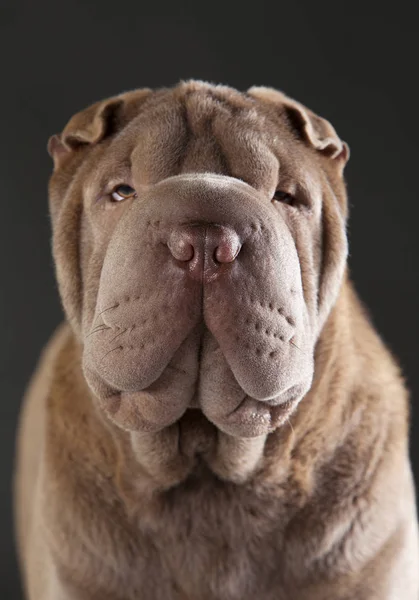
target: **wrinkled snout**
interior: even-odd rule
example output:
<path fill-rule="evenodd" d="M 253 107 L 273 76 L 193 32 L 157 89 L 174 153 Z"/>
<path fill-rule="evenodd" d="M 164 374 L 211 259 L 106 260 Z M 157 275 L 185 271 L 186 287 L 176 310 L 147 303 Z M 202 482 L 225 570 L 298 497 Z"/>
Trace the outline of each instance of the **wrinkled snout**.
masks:
<path fill-rule="evenodd" d="M 305 312 L 298 255 L 289 230 L 270 200 L 245 183 L 230 177 L 194 174 L 172 177 L 146 190 L 122 217 L 109 244 L 101 274 L 96 315 L 92 329 L 99 327 L 98 333 L 87 338 L 84 352 L 88 378 L 97 395 L 115 399 L 106 403 L 130 429 L 160 428 L 177 420 L 188 406 L 199 406 L 210 420 L 227 431 L 244 435 L 254 435 L 273 428 L 275 411 L 303 394 L 311 383 L 312 359 L 304 350 Z"/>

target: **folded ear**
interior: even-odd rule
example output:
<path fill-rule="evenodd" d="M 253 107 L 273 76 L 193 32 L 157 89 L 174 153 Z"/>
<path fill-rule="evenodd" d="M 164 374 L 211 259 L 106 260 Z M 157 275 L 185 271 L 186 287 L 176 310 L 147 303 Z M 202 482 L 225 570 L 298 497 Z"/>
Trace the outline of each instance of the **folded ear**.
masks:
<path fill-rule="evenodd" d="M 85 146 L 96 144 L 120 130 L 130 119 L 134 117 L 140 106 L 152 91 L 148 89 L 143 89 L 122 94 L 96 103 L 74 115 L 67 124 L 61 134 L 52 136 L 48 142 L 48 151 L 54 161 L 55 169 L 59 168 L 63 163 L 74 152 Z"/>
<path fill-rule="evenodd" d="M 326 120 L 317 115 L 307 108 L 298 102 L 290 98 L 281 92 L 267 87 L 253 87 L 248 90 L 248 94 L 261 100 L 284 108 L 287 115 L 292 126 L 301 136 L 307 142 L 313 147 L 320 152 L 335 160 L 340 169 L 343 169 L 350 156 L 349 146 L 339 138 L 333 126 Z"/>

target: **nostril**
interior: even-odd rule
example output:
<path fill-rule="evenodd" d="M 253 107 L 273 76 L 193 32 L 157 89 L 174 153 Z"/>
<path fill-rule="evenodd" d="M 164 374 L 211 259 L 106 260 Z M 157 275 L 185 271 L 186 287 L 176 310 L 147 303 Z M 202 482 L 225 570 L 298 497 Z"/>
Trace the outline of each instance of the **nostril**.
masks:
<path fill-rule="evenodd" d="M 180 225 L 170 232 L 166 244 L 171 254 L 177 261 L 190 264 L 196 275 L 201 268 L 201 271 L 206 263 L 208 269 L 224 264 L 234 262 L 242 247 L 239 236 L 234 230 L 224 226 L 203 223 L 205 224 L 200 224 Z"/>
<path fill-rule="evenodd" d="M 192 260 L 194 256 L 194 248 L 192 244 L 182 232 L 178 231 L 174 231 L 170 236 L 167 245 L 170 251 L 174 258 L 178 260 L 183 262 L 187 262 Z"/>
<path fill-rule="evenodd" d="M 241 250 L 241 246 L 239 238 L 235 232 L 231 231 L 224 231 L 221 239 L 219 240 L 214 252 L 214 260 L 219 263 L 230 263 L 234 261 Z"/>

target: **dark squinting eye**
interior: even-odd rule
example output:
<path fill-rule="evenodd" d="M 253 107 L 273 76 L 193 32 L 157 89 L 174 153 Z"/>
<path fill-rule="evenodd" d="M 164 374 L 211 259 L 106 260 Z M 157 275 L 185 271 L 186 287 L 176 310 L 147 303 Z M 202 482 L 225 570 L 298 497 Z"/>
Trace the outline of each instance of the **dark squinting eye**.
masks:
<path fill-rule="evenodd" d="M 136 191 L 130 185 L 123 184 L 116 187 L 111 194 L 111 197 L 114 202 L 119 202 L 136 196 Z"/>
<path fill-rule="evenodd" d="M 278 190 L 274 193 L 273 201 L 280 202 L 286 204 L 292 205 L 295 201 L 294 197 L 291 194 Z"/>

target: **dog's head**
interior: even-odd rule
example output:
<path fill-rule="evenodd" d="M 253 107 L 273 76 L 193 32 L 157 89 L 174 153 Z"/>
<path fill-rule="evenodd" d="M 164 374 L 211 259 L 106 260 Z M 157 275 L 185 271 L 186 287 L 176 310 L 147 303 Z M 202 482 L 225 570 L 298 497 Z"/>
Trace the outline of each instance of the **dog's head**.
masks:
<path fill-rule="evenodd" d="M 49 188 L 58 281 L 66 313 L 83 346 L 83 366 L 86 378 L 105 413 L 121 427 L 129 430 L 158 431 L 179 420 L 187 408 L 198 408 L 220 429 L 239 438 L 266 434 L 282 424 L 309 389 L 313 378 L 315 344 L 338 293 L 346 261 L 346 197 L 342 173 L 349 151 L 329 123 L 278 91 L 255 87 L 243 94 L 230 88 L 189 81 L 169 90 L 139 90 L 102 101 L 73 116 L 61 135 L 52 137 L 48 147 L 56 165 Z"/>

